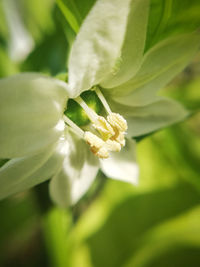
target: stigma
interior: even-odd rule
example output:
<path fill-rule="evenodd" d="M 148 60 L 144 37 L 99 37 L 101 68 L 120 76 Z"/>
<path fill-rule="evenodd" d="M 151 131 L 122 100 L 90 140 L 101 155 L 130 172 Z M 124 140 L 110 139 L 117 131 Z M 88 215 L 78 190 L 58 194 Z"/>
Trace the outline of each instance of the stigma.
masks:
<path fill-rule="evenodd" d="M 69 118 L 65 116 L 64 117 L 65 122 L 67 123 L 73 132 L 78 134 L 89 146 L 92 153 L 96 156 L 102 159 L 106 159 L 110 156 L 110 152 L 120 152 L 121 148 L 125 146 L 125 138 L 126 132 L 128 128 L 127 123 L 123 116 L 117 113 L 112 112 L 106 100 L 98 87 L 95 91 L 97 95 L 102 103 L 105 110 L 108 116 L 101 116 L 97 114 L 94 110 L 90 108 L 80 96 L 74 99 L 84 110 L 88 117 L 91 122 L 90 131 L 85 131 L 77 126 L 74 122 L 71 122 Z"/>

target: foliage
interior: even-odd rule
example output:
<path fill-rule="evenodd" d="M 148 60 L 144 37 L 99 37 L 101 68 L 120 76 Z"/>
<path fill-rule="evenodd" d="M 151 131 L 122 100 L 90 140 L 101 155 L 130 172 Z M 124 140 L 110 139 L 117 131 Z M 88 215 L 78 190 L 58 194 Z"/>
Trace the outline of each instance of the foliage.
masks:
<path fill-rule="evenodd" d="M 44 183 L 31 190 L 18 194 L 0 202 L 0 211 L 1 217 L 0 226 L 0 266 L 12 266 L 93 267 L 122 267 L 168 267 L 187 266 L 196 267 L 200 261 L 200 179 L 199 175 L 200 145 L 200 117 L 199 108 L 200 102 L 199 55 L 196 55 L 192 64 L 181 74 L 169 84 L 168 78 L 163 84 L 168 86 L 159 94 L 171 97 L 180 101 L 192 112 L 188 120 L 170 128 L 146 136 L 140 135 L 136 137 L 138 142 L 138 160 L 140 167 L 140 182 L 138 187 L 111 180 L 107 181 L 102 173 L 98 173 L 98 178 L 88 193 L 72 208 L 62 210 L 52 205 L 47 192 L 48 182 Z M 64 73 L 67 69 L 66 63 L 74 39 L 84 19 L 96 1 L 92 0 L 83 0 L 32 1 L 19 0 L 18 7 L 23 21 L 33 39 L 34 45 L 27 57 L 20 61 L 15 62 L 10 58 L 9 49 L 10 38 L 8 26 L 4 12 L 3 0 L 0 4 L 0 77 L 5 77 L 23 71 L 33 71 L 45 73 L 53 76 Z M 200 0 L 195 0 L 151 0 L 150 11 L 145 49 L 146 52 L 161 40 L 166 45 L 166 49 L 162 54 L 163 58 L 167 61 L 167 46 L 165 38 L 172 41 L 186 34 L 193 34 L 199 31 L 200 23 Z M 182 37 L 183 41 L 183 46 L 188 44 L 188 55 L 193 53 L 189 38 Z M 174 56 L 179 61 L 180 46 L 174 49 Z M 6 163 L 8 159 L 0 159 L 0 167 Z M 176 72 L 177 64 L 171 72 Z M 71 116 L 74 116 L 72 103 Z M 169 60 L 169 70 L 172 65 Z"/>

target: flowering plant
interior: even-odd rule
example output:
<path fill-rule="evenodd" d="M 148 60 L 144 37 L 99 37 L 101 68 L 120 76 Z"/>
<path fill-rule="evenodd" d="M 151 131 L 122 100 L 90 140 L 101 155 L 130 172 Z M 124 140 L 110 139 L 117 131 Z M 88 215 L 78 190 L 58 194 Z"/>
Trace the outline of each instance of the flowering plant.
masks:
<path fill-rule="evenodd" d="M 84 21 L 77 36 L 70 53 L 68 65 L 68 81 L 66 82 L 37 73 L 24 73 L 2 79 L 0 83 L 0 159 L 9 159 L 0 169 L 0 198 L 4 198 L 12 194 L 26 189 L 51 178 L 50 187 L 50 194 L 55 202 L 64 207 L 69 204 L 75 204 L 87 190 L 95 178 L 99 168 L 109 177 L 137 184 L 138 176 L 138 168 L 135 155 L 135 148 L 136 142 L 132 138 L 150 133 L 166 126 L 184 119 L 189 114 L 180 104 L 174 101 L 157 95 L 157 91 L 163 87 L 188 64 L 198 49 L 200 37 L 197 33 L 191 33 L 170 37 L 159 42 L 145 52 L 145 44 L 149 10 L 149 0 L 98 0 Z M 67 103 L 70 98 L 80 105 L 91 122 L 82 128 L 68 116 L 70 108 Z M 87 104 L 87 96 L 84 101 L 83 93 L 90 90 L 104 107 L 99 114 Z"/>

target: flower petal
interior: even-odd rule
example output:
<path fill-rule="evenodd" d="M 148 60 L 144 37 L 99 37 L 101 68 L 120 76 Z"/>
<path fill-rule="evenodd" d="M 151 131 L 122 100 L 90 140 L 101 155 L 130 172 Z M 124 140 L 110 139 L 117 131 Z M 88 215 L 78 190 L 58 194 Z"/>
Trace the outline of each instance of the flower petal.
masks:
<path fill-rule="evenodd" d="M 163 87 L 174 77 L 181 71 L 185 68 L 197 51 L 200 45 L 200 36 L 196 34 L 187 34 L 180 36 L 172 37 L 160 42 L 151 49 L 147 53 L 144 57 L 143 63 L 140 69 L 134 78 L 122 85 L 111 90 L 106 90 L 111 97 L 116 101 L 120 103 L 129 105 L 134 106 L 138 106 L 145 105 L 151 103 L 155 101 L 157 91 Z"/>
<path fill-rule="evenodd" d="M 70 204 L 74 204 L 83 196 L 90 186 L 94 180 L 98 171 L 99 167 L 98 161 L 90 151 L 88 147 L 83 140 L 77 138 L 73 135 L 70 136 L 72 137 L 68 136 L 68 140 L 70 145 L 70 153 L 65 157 L 62 168 L 58 174 L 54 176 L 50 183 L 50 194 L 52 198 L 56 203 L 62 207 L 66 207 Z"/>
<path fill-rule="evenodd" d="M 13 159 L 6 163 L 0 170 L 0 199 L 4 198 L 8 196 L 28 189 L 38 184 L 43 182 L 53 176 L 58 170 L 61 166 L 65 156 L 68 151 L 68 144 L 66 141 L 60 140 L 57 145 L 52 145 L 39 154 L 34 156 L 22 158 Z"/>
<path fill-rule="evenodd" d="M 69 60 L 69 84 L 71 91 L 71 97 L 77 97 L 82 92 L 101 82 L 101 81 L 106 74 L 110 72 L 120 54 L 120 50 L 123 42 L 127 24 L 127 19 L 130 9 L 130 4 L 131 0 L 122 1 L 120 0 L 98 0 L 83 23 L 72 48 Z"/>
<path fill-rule="evenodd" d="M 107 159 L 101 159 L 100 162 L 101 169 L 104 173 L 106 175 L 110 178 L 111 178 L 124 181 L 124 182 L 128 182 L 133 184 L 137 184 L 138 182 L 139 171 L 138 166 L 136 162 L 136 151 L 135 145 L 136 145 L 135 141 L 134 141 L 130 139 L 126 139 L 126 144 L 119 153 L 111 153 L 110 157 Z"/>
<path fill-rule="evenodd" d="M 13 193 L 17 192 L 20 187 L 20 191 L 24 189 L 22 188 L 18 185 L 23 184 L 24 180 L 28 184 L 29 182 L 27 178 L 30 176 L 46 162 L 50 156 L 52 152 L 52 146 L 46 149 L 41 153 L 30 157 L 20 158 L 18 158 L 10 160 L 0 168 L 0 199 L 4 198 Z"/>
<path fill-rule="evenodd" d="M 131 79 L 139 68 L 142 62 L 143 53 L 145 44 L 147 24 L 148 20 L 149 6 L 149 0 L 133 0 L 131 3 L 131 7 L 130 12 L 128 18 L 128 23 L 125 37 L 119 60 L 119 66 L 120 67 L 116 66 L 116 72 L 110 73 L 107 77 L 101 84 L 104 88 L 112 88 L 121 84 Z"/>
<path fill-rule="evenodd" d="M 186 111 L 182 105 L 175 101 L 167 98 L 161 98 L 155 102 L 145 106 L 139 107 L 133 107 L 119 104 L 113 101 L 111 105 L 112 109 L 117 111 L 125 117 L 127 121 L 128 125 L 128 135 L 130 137 L 143 135 L 154 131 L 172 124 L 184 120 L 188 115 L 188 111 Z"/>
<path fill-rule="evenodd" d="M 45 147 L 54 142 L 62 135 L 64 127 L 64 122 L 61 120 L 67 99 L 67 93 L 64 82 L 38 74 L 32 73 L 27 73 L 25 74 L 21 74 L 0 80 L 0 149 L 0 158 L 5 158 L 22 157 L 26 155 L 32 155 L 37 153 Z"/>

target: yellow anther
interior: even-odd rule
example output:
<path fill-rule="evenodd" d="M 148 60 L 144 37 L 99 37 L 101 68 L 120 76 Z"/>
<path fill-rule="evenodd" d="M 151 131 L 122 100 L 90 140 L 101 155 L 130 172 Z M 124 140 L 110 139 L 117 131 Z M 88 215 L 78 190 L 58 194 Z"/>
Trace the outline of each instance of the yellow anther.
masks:
<path fill-rule="evenodd" d="M 92 147 L 96 147 L 94 148 L 99 149 L 103 147 L 104 145 L 104 141 L 100 138 L 94 134 L 88 131 L 87 130 L 84 134 L 84 140 Z"/>
<path fill-rule="evenodd" d="M 110 139 L 106 141 L 106 146 L 109 151 L 119 152 L 121 150 L 121 146 L 120 143 L 116 142 L 118 141 L 112 140 L 110 140 Z"/>
<path fill-rule="evenodd" d="M 108 139 L 115 134 L 115 133 L 113 129 L 109 123 L 108 123 L 104 117 L 100 116 L 98 116 L 97 120 L 93 123 L 93 127 L 97 130 L 98 130 L 101 135 L 103 139 L 103 140 L 107 140 Z"/>
<path fill-rule="evenodd" d="M 105 159 L 109 157 L 109 153 L 107 149 L 105 148 L 107 147 L 102 147 L 102 148 L 98 150 L 96 154 L 94 152 L 94 154 L 100 158 Z"/>
<path fill-rule="evenodd" d="M 126 120 L 119 114 L 117 113 L 112 113 L 107 116 L 107 120 L 113 128 L 117 128 L 119 131 L 124 132 L 128 129 Z"/>
<path fill-rule="evenodd" d="M 109 153 L 108 150 L 105 145 L 105 142 L 100 138 L 94 134 L 90 132 L 86 131 L 84 135 L 84 139 L 90 146 L 90 148 L 93 153 L 94 154 L 100 158 L 107 158 L 109 157 Z"/>
<path fill-rule="evenodd" d="M 111 140 L 115 140 L 117 142 L 121 145 L 121 147 L 125 146 L 125 133 L 124 132 L 116 131 L 116 133 L 112 138 L 111 136 Z"/>

